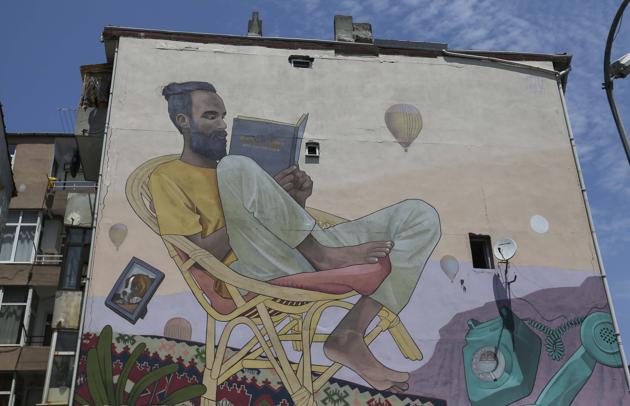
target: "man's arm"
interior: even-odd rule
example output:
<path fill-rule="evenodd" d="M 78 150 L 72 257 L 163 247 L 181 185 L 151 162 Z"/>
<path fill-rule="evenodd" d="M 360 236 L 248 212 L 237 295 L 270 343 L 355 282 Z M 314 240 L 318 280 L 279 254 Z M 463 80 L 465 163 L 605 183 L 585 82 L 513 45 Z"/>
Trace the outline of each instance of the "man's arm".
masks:
<path fill-rule="evenodd" d="M 292 166 L 280 172 L 274 179 L 304 208 L 306 200 L 312 193 L 312 180 L 307 174 L 295 166 Z M 228 233 L 225 227 L 217 230 L 204 238 L 199 233 L 186 237 L 192 242 L 201 248 L 208 251 L 219 260 L 223 260 L 231 250 Z"/>
<path fill-rule="evenodd" d="M 223 260 L 227 256 L 231 249 L 229 242 L 229 238 L 225 226 L 215 231 L 211 234 L 205 237 L 201 237 L 201 233 L 199 233 L 186 237 L 192 242 L 201 248 L 208 251 L 219 260 Z"/>
<path fill-rule="evenodd" d="M 229 239 L 225 227 L 216 230 L 211 234 L 203 238 L 201 234 L 202 230 L 198 213 L 194 210 L 193 205 L 185 196 L 181 189 L 175 184 L 167 174 L 155 172 L 150 176 L 149 187 L 153 198 L 153 202 L 160 230 L 160 235 L 180 235 L 185 236 L 197 246 L 208 251 L 220 260 L 224 260 L 230 251 Z"/>
<path fill-rule="evenodd" d="M 296 166 L 290 166 L 277 174 L 274 178 L 276 181 L 300 206 L 305 207 L 307 198 L 312 194 L 313 183 L 310 177 Z"/>

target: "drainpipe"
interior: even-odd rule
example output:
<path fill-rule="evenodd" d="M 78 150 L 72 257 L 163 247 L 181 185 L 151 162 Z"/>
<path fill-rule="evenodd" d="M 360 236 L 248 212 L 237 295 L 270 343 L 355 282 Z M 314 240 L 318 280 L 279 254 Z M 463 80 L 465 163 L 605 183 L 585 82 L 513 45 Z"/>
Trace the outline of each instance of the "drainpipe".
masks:
<path fill-rule="evenodd" d="M 630 370 L 628 366 L 628 362 L 626 358 L 612 299 L 602 258 L 597 239 L 593 221 L 588 201 L 587 193 L 579 161 L 577 150 L 570 123 L 564 95 L 560 81 L 558 81 L 558 89 L 563 110 L 565 122 L 568 132 L 574 160 L 578 174 L 579 181 L 581 189 L 592 239 L 595 248 L 597 260 L 608 303 L 610 308 L 615 333 L 620 351 L 626 382 L 626 389 L 630 393 Z"/>
<path fill-rule="evenodd" d="M 88 295 L 93 269 L 94 255 L 96 235 L 96 228 L 98 223 L 99 209 L 99 204 L 103 183 L 103 170 L 106 163 L 106 153 L 108 153 L 107 143 L 109 136 L 109 127 L 113 98 L 113 92 L 116 74 L 118 53 L 118 46 L 116 46 L 114 57 L 112 72 L 112 78 L 110 84 L 110 89 L 107 114 L 106 119 L 101 157 L 101 162 L 98 177 L 98 186 L 95 201 L 95 206 L 93 216 L 91 244 L 89 255 L 88 271 L 85 284 L 79 326 L 77 347 L 75 353 L 75 358 L 72 383 L 68 405 L 73 405 L 76 382 L 78 370 L 81 344 L 86 313 Z"/>

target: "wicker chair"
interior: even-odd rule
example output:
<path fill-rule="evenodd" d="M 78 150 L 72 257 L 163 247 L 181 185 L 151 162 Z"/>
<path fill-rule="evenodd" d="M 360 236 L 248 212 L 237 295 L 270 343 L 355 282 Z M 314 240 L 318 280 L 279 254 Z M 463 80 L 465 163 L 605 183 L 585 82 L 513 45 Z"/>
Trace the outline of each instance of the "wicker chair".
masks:
<path fill-rule="evenodd" d="M 164 235 L 162 239 L 190 289 L 207 314 L 206 351 L 206 362 L 203 380 L 207 390 L 202 399 L 202 405 L 216 405 L 217 386 L 242 368 L 274 369 L 279 376 L 296 405 L 314 405 L 314 394 L 341 368 L 340 364 L 316 365 L 311 362 L 311 343 L 326 341 L 328 335 L 316 332 L 319 320 L 323 312 L 330 307 L 349 309 L 354 305 L 344 299 L 358 294 L 354 292 L 342 295 L 335 295 L 306 290 L 276 286 L 243 276 L 233 271 L 207 251 L 199 248 L 184 236 Z M 153 158 L 140 166 L 129 176 L 126 186 L 127 199 L 135 212 L 155 233 L 160 234 L 148 184 L 149 176 L 159 165 L 178 158 L 178 154 Z M 369 345 L 381 332 L 389 331 L 403 355 L 410 360 L 422 360 L 422 354 L 397 315 L 383 308 L 378 315 L 379 322 L 364 338 Z M 228 340 L 234 328 L 240 324 L 248 326 L 254 334 L 253 338 L 232 355 L 227 352 Z M 321 227 L 326 228 L 346 220 L 315 209 L 307 209 Z M 282 342 L 291 342 L 294 350 L 303 353 L 298 363 L 289 361 Z M 217 321 L 226 322 L 217 345 L 215 335 Z M 243 296 L 242 291 L 250 292 Z"/>

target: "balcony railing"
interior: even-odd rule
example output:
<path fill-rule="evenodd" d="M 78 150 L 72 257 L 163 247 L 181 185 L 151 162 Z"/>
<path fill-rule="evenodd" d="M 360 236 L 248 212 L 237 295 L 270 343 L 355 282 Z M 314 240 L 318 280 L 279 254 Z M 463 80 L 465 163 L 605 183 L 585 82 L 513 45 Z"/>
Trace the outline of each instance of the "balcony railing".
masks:
<path fill-rule="evenodd" d="M 96 182 L 90 181 L 60 181 L 53 177 L 48 177 L 48 187 L 49 191 L 62 191 L 80 193 L 92 193 L 96 192 L 97 186 Z"/>
<path fill-rule="evenodd" d="M 63 259 L 63 255 L 61 254 L 37 254 L 35 260 L 35 264 L 42 265 L 59 265 L 61 264 Z"/>

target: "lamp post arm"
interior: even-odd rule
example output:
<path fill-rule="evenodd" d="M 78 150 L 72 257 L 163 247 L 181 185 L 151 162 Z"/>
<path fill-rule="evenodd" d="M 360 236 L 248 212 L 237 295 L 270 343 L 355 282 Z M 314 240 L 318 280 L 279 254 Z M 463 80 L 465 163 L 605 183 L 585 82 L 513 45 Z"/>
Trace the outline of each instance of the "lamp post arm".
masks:
<path fill-rule="evenodd" d="M 606 92 L 608 100 L 615 123 L 629 164 L 630 164 L 630 144 L 615 102 L 613 94 L 613 82 L 610 73 L 610 58 L 613 41 L 620 21 L 626 8 L 630 2 L 630 0 L 623 0 L 613 20 L 606 43 L 604 58 L 604 81 L 603 86 Z"/>

